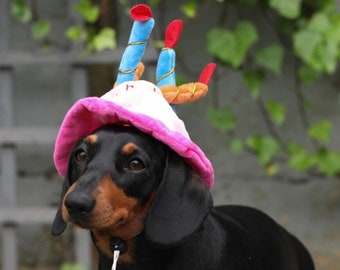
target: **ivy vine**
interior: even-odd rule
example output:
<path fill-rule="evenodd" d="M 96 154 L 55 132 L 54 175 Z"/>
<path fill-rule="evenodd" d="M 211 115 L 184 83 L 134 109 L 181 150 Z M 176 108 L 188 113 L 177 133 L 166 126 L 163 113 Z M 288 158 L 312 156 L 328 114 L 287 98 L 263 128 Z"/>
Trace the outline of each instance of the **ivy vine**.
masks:
<path fill-rule="evenodd" d="M 256 156 L 260 165 L 268 175 L 278 174 L 280 162 L 297 171 L 332 177 L 340 176 L 340 152 L 329 147 L 333 124 L 328 118 L 318 122 L 311 122 L 309 112 L 313 106 L 304 94 L 302 87 L 308 84 L 315 84 L 320 80 L 332 75 L 336 72 L 340 55 L 340 14 L 335 0 L 185 0 L 178 9 L 189 19 L 199 18 L 200 13 L 205 12 L 204 6 L 216 2 L 220 5 L 219 23 L 208 32 L 206 38 L 206 52 L 212 56 L 222 69 L 232 69 L 240 74 L 255 104 L 259 107 L 269 135 L 257 134 L 248 134 L 247 138 L 240 138 L 237 134 L 237 116 L 233 114 L 232 108 L 222 108 L 216 107 L 208 111 L 208 119 L 215 128 L 225 133 L 227 138 L 227 147 L 234 152 L 246 151 Z M 283 76 L 283 63 L 288 56 L 294 56 L 294 90 L 305 137 L 310 143 L 305 145 L 285 139 L 280 129 L 287 121 L 287 107 L 281 100 L 265 100 L 262 90 L 266 81 L 271 74 L 278 77 Z M 82 18 L 85 23 L 73 25 L 65 31 L 66 37 L 73 43 L 81 42 L 86 44 L 85 48 L 88 52 L 116 48 L 116 31 L 109 27 L 94 29 L 93 24 L 101 15 L 99 1 L 80 0 L 74 9 Z M 11 12 L 14 18 L 23 23 L 31 25 L 32 37 L 46 46 L 52 45 L 49 35 L 52 30 L 50 22 L 39 17 L 34 10 L 34 6 L 30 5 L 24 0 L 11 0 Z M 272 28 L 278 38 L 276 42 L 269 42 L 261 34 L 251 16 L 247 16 L 250 10 L 255 10 Z M 238 19 L 230 26 L 226 22 L 226 10 L 232 7 L 239 12 Z M 160 7 L 168 0 L 151 0 L 146 2 L 154 8 Z M 119 4 L 126 8 L 130 7 L 135 1 L 120 0 Z"/>
<path fill-rule="evenodd" d="M 207 37 L 207 51 L 223 66 L 231 68 L 240 73 L 254 101 L 259 107 L 268 129 L 270 135 L 250 134 L 244 141 L 237 136 L 236 124 L 237 120 L 230 108 L 221 109 L 217 108 L 211 110 L 208 115 L 211 122 L 217 129 L 227 131 L 229 139 L 227 145 L 233 151 L 247 151 L 256 155 L 260 164 L 264 169 L 266 173 L 272 175 L 277 173 L 279 169 L 278 163 L 284 163 L 292 169 L 308 173 L 336 177 L 340 172 L 340 152 L 330 148 L 329 143 L 333 125 L 330 120 L 326 119 L 316 123 L 311 123 L 308 117 L 308 112 L 311 106 L 301 90 L 303 85 L 316 83 L 320 79 L 335 74 L 340 54 L 340 15 L 335 1 L 329 0 L 314 1 L 310 0 L 271 0 L 267 1 L 257 0 L 236 0 L 234 1 L 219 1 L 224 8 L 231 6 L 237 6 L 239 10 L 260 7 L 256 10 L 272 25 L 279 39 L 278 43 L 269 43 L 260 35 L 255 23 L 248 18 L 240 18 L 230 30 L 225 27 L 217 27 L 210 30 Z M 296 76 L 295 91 L 305 132 L 306 140 L 310 141 L 313 148 L 284 139 L 279 129 L 287 120 L 287 107 L 279 101 L 269 100 L 264 100 L 261 91 L 270 72 L 277 76 L 282 76 L 283 61 L 287 55 L 293 55 L 295 59 L 295 70 Z M 195 13 L 202 1 L 190 1 L 193 10 L 189 14 Z M 259 43 L 264 45 L 260 47 Z"/>
<path fill-rule="evenodd" d="M 80 0 L 78 4 L 75 5 L 74 10 L 82 19 L 82 23 L 73 25 L 65 30 L 65 36 L 73 43 L 81 43 L 86 45 L 84 49 L 85 52 L 101 51 L 107 49 L 116 49 L 116 31 L 110 27 L 105 27 L 98 29 L 95 28 L 93 24 L 100 18 L 100 9 L 99 5 L 90 0 Z M 31 35 L 33 39 L 39 42 L 44 47 L 56 46 L 61 47 L 65 50 L 69 49 L 67 45 L 62 45 L 58 42 L 50 39 L 49 35 L 53 29 L 51 23 L 47 20 L 40 18 L 33 4 L 29 4 L 28 1 L 22 0 L 11 0 L 11 14 L 16 20 L 22 23 L 31 25 Z"/>

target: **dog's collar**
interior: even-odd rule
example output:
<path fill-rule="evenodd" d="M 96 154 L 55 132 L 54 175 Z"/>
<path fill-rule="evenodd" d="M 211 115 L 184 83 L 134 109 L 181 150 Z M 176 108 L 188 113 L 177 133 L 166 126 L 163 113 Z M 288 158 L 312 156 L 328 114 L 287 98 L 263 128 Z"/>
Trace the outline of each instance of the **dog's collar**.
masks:
<path fill-rule="evenodd" d="M 127 245 L 126 240 L 122 240 L 122 239 L 117 237 L 114 237 L 110 238 L 110 249 L 112 253 L 113 253 L 118 250 L 120 254 L 124 254 L 127 250 Z"/>
<path fill-rule="evenodd" d="M 119 237 L 111 237 L 109 241 L 110 245 L 110 249 L 112 253 L 113 252 L 119 250 L 120 254 L 124 254 L 127 250 L 127 241 L 136 237 L 143 233 L 143 231 L 141 231 L 126 239 L 123 239 Z"/>
<path fill-rule="evenodd" d="M 134 235 L 129 238 L 124 240 L 118 237 L 111 237 L 109 243 L 110 241 L 110 249 L 113 254 L 113 259 L 112 270 L 116 270 L 116 266 L 120 255 L 121 255 L 128 251 L 127 250 L 128 248 L 127 241 L 140 235 L 143 231 Z"/>
<path fill-rule="evenodd" d="M 112 270 L 116 270 L 116 267 L 119 257 L 120 254 L 124 254 L 127 250 L 127 245 L 126 241 L 121 239 L 122 238 L 115 237 L 111 237 L 110 240 L 110 249 L 113 254 L 113 257 Z"/>

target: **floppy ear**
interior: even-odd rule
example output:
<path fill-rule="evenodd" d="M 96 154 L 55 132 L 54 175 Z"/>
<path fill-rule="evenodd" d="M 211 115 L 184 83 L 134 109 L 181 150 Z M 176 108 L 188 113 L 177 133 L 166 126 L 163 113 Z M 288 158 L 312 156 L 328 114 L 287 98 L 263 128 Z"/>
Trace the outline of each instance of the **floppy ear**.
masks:
<path fill-rule="evenodd" d="M 60 201 L 58 209 L 52 225 L 51 231 L 52 235 L 57 236 L 63 233 L 67 225 L 67 224 L 62 218 L 61 210 L 62 208 L 63 198 L 68 189 L 70 185 L 69 182 L 68 178 L 67 176 L 65 180 L 64 180 L 62 189 Z"/>
<path fill-rule="evenodd" d="M 147 217 L 145 227 L 145 234 L 146 238 L 152 246 L 159 248 L 169 248 L 179 244 L 185 240 L 199 229 L 213 205 L 212 197 L 209 190 L 205 184 L 193 170 L 174 152 L 170 151 L 164 175 Z"/>

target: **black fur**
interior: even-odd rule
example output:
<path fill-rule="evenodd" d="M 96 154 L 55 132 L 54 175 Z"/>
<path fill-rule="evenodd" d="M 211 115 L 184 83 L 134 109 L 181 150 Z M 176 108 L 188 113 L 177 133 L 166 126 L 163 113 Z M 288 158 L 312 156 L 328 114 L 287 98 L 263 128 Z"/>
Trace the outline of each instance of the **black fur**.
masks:
<path fill-rule="evenodd" d="M 117 270 L 193 270 L 201 270 L 313 270 L 314 266 L 310 255 L 303 245 L 294 237 L 269 217 L 258 210 L 242 206 L 225 206 L 213 207 L 211 195 L 204 183 L 180 157 L 167 147 L 154 139 L 130 127 L 109 126 L 97 131 L 99 141 L 93 146 L 87 145 L 83 140 L 77 145 L 70 159 L 68 174 L 65 180 L 62 192 L 62 201 L 68 189 L 74 184 L 74 193 L 79 194 L 83 189 L 86 194 L 91 194 L 91 190 L 98 185 L 103 176 L 109 174 L 117 186 L 122 189 L 128 198 L 135 198 L 144 206 L 152 196 L 152 202 L 146 217 L 144 231 L 133 237 L 134 246 L 131 262 L 118 262 Z M 145 168 L 137 173 L 126 170 L 127 158 L 119 153 L 119 149 L 130 140 L 144 150 L 137 155 L 139 159 L 143 161 Z M 65 230 L 66 222 L 62 220 L 61 207 L 56 215 L 52 228 L 52 233 L 57 236 Z M 97 246 L 99 254 L 99 270 L 110 270 L 112 265 L 112 259 Z M 74 155 L 78 150 L 84 148 L 88 151 L 88 156 L 86 161 L 80 164 L 74 160 Z M 92 232 L 93 242 L 97 240 Z"/>

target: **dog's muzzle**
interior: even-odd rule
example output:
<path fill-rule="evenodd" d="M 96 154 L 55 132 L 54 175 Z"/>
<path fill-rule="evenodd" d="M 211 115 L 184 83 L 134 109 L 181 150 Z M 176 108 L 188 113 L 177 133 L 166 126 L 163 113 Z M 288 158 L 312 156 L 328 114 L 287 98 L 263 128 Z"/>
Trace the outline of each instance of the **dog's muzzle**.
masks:
<path fill-rule="evenodd" d="M 84 193 L 74 191 L 70 193 L 67 196 L 64 203 L 68 213 L 70 215 L 71 219 L 80 220 L 82 219 L 94 209 L 95 204 L 95 200 L 91 195 Z"/>

